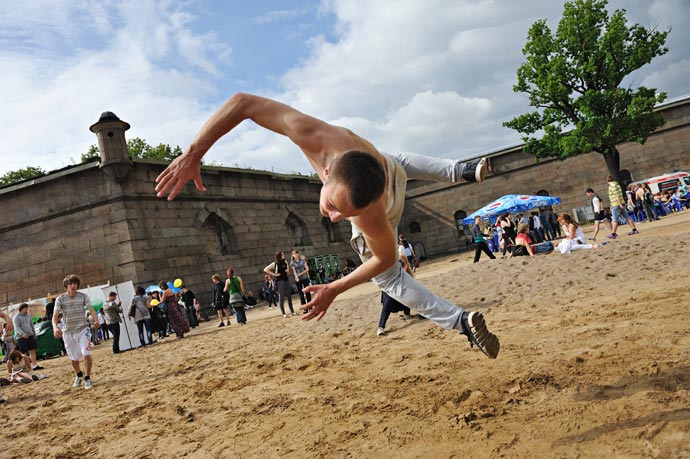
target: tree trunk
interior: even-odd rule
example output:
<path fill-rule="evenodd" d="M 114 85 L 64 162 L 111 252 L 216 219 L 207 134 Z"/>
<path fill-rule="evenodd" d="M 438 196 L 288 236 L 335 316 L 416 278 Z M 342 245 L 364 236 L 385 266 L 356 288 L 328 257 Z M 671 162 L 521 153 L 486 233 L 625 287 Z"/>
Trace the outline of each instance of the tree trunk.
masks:
<path fill-rule="evenodd" d="M 609 173 L 614 179 L 616 181 L 620 183 L 620 154 L 615 145 L 608 148 L 603 154 L 607 167 Z"/>
<path fill-rule="evenodd" d="M 620 154 L 615 145 L 608 148 L 603 154 L 607 167 L 609 174 L 613 177 L 616 182 L 618 182 L 621 188 L 623 202 L 627 201 L 626 200 L 626 195 L 625 191 L 627 188 L 627 183 L 621 183 L 620 166 Z"/>

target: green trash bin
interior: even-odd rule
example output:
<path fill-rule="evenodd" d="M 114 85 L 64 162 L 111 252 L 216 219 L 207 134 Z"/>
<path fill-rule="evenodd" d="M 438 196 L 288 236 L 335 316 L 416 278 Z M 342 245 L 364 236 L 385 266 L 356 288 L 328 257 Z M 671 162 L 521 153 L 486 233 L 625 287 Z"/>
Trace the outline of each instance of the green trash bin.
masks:
<path fill-rule="evenodd" d="M 36 333 L 36 343 L 37 341 L 36 355 L 38 359 L 62 355 L 62 347 L 58 339 L 54 337 L 52 323 L 49 321 L 45 321 L 34 324 L 34 328 Z"/>

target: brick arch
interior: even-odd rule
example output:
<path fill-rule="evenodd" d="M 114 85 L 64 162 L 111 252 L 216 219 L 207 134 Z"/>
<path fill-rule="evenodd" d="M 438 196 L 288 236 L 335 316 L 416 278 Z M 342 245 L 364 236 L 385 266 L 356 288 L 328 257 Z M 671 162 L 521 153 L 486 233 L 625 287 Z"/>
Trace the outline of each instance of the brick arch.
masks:
<path fill-rule="evenodd" d="M 285 225 L 288 227 L 289 233 L 292 239 L 292 245 L 296 247 L 301 247 L 311 245 L 311 242 L 308 228 L 303 219 L 290 210 L 285 221 Z"/>
<path fill-rule="evenodd" d="M 462 210 L 457 210 L 454 214 L 454 218 L 455 224 L 457 231 L 457 238 L 470 238 L 471 230 L 469 226 L 464 224 L 462 220 L 467 217 L 466 211 Z"/>
<path fill-rule="evenodd" d="M 207 204 L 204 208 L 199 211 L 195 217 L 194 226 L 200 230 L 202 238 L 204 250 L 207 254 L 214 255 L 226 255 L 239 252 L 237 243 L 233 227 L 227 214 L 215 205 L 211 204 Z"/>
<path fill-rule="evenodd" d="M 327 233 L 328 237 L 328 242 L 331 243 L 339 242 L 343 241 L 343 236 L 342 234 L 340 222 L 333 223 L 330 219 L 326 217 L 322 217 L 321 223 Z"/>

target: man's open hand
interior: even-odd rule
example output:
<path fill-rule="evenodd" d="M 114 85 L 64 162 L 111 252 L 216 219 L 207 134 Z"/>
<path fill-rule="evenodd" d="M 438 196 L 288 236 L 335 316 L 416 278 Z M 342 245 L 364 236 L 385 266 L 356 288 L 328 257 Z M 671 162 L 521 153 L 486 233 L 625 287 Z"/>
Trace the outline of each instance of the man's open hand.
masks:
<path fill-rule="evenodd" d="M 201 179 L 200 170 L 200 162 L 188 154 L 183 154 L 175 159 L 156 179 L 157 184 L 155 188 L 158 197 L 161 198 L 168 194 L 167 200 L 172 201 L 190 180 L 193 180 L 198 190 L 204 192 L 206 191 Z"/>
<path fill-rule="evenodd" d="M 308 313 L 302 316 L 302 320 L 310 320 L 314 318 L 321 320 L 326 313 L 329 307 L 339 293 L 329 284 L 322 284 L 318 285 L 311 285 L 304 288 L 302 292 L 311 293 L 313 300 L 300 307 L 305 310 L 311 309 Z"/>

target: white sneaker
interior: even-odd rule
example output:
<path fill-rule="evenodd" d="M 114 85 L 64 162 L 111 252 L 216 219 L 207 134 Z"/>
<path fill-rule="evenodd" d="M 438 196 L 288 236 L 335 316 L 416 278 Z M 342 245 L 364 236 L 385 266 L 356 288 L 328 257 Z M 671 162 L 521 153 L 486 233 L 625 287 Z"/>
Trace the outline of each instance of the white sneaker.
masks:
<path fill-rule="evenodd" d="M 403 319 L 406 321 L 412 320 L 412 315 L 410 314 L 404 314 Z"/>
<path fill-rule="evenodd" d="M 75 388 L 80 386 L 84 380 L 83 377 L 77 376 L 76 376 L 73 383 L 72 387 L 76 387 Z"/>
<path fill-rule="evenodd" d="M 379 327 L 377 331 L 377 336 L 381 336 L 385 334 L 385 332 L 384 328 L 380 327 Z"/>
<path fill-rule="evenodd" d="M 84 389 L 86 389 L 87 390 L 92 388 L 93 386 L 91 379 L 86 379 L 84 382 Z"/>

